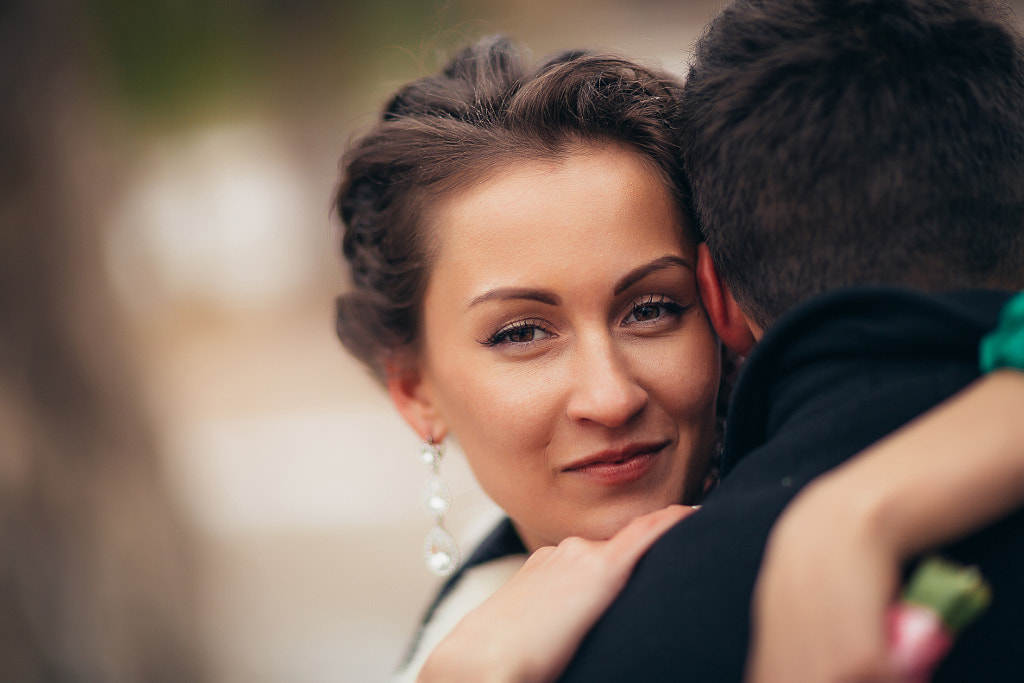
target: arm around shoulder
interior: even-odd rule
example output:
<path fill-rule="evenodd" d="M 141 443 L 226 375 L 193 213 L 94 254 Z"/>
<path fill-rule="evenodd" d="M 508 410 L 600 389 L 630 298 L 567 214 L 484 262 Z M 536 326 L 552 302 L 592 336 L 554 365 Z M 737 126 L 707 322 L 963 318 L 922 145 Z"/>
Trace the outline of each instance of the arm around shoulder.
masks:
<path fill-rule="evenodd" d="M 754 608 L 754 638 L 749 669 L 751 681 L 833 680 L 837 675 L 882 681 L 892 674 L 887 666 L 884 614 L 896 591 L 901 563 L 929 548 L 958 539 L 1022 507 L 1024 495 L 1024 372 L 1000 368 L 805 488 L 782 515 L 772 531 L 757 585 Z"/>

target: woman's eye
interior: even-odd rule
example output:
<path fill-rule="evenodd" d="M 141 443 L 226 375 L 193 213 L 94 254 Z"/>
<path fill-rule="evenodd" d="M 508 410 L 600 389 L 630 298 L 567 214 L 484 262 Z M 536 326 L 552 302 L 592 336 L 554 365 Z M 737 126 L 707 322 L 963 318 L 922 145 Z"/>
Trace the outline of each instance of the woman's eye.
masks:
<path fill-rule="evenodd" d="M 652 322 L 668 315 L 678 315 L 685 311 L 685 307 L 665 297 L 655 297 L 651 296 L 634 303 L 629 313 L 622 323 L 626 324 Z"/>
<path fill-rule="evenodd" d="M 505 339 L 510 342 L 519 343 L 533 341 L 537 331 L 536 327 L 521 327 L 512 329 L 505 333 Z"/>
<path fill-rule="evenodd" d="M 633 309 L 632 316 L 634 320 L 639 321 L 651 320 L 656 318 L 662 313 L 662 306 L 659 304 L 645 304 L 647 305 L 638 306 Z"/>
<path fill-rule="evenodd" d="M 487 343 L 492 346 L 505 343 L 512 344 L 524 344 L 541 340 L 552 335 L 543 326 L 536 321 L 519 321 L 501 329 L 490 338 Z"/>

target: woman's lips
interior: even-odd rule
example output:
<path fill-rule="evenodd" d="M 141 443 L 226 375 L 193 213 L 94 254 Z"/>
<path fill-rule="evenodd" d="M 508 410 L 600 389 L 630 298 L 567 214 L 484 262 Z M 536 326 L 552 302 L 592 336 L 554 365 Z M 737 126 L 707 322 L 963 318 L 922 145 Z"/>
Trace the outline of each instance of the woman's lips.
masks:
<path fill-rule="evenodd" d="M 595 483 L 611 486 L 628 484 L 645 476 L 653 466 L 657 455 L 669 442 L 660 442 L 651 444 L 638 444 L 622 449 L 608 450 L 588 457 L 564 469 L 565 473 L 584 478 Z"/>

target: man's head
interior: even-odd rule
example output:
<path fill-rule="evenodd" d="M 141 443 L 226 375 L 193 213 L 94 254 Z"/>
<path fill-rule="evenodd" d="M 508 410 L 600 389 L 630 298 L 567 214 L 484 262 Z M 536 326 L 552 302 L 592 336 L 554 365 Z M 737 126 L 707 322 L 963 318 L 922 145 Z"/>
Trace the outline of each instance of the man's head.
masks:
<path fill-rule="evenodd" d="M 693 185 L 694 205 L 717 271 L 748 319 L 765 329 L 794 304 L 827 290 L 855 284 L 892 284 L 931 290 L 986 286 L 1024 289 L 1024 41 L 1004 6 L 980 0 L 735 0 L 711 23 L 697 48 L 684 93 L 685 163 Z"/>

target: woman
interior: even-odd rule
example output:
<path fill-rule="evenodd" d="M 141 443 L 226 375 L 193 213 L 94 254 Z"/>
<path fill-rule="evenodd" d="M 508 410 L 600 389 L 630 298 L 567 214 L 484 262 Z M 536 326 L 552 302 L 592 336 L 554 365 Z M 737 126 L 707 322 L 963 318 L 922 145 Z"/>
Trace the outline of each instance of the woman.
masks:
<path fill-rule="evenodd" d="M 519 657 L 524 677 L 552 678 L 623 583 L 633 563 L 658 534 L 690 512 L 672 503 L 697 503 L 708 486 L 716 440 L 715 407 L 722 367 L 719 348 L 699 301 L 695 278 L 696 238 L 686 213 L 685 180 L 677 160 L 678 134 L 671 124 L 680 86 L 664 74 L 618 59 L 568 52 L 527 70 L 510 44 L 493 39 L 464 51 L 437 77 L 421 79 L 400 90 L 386 107 L 381 121 L 349 151 L 336 204 L 346 228 L 343 249 L 352 271 L 353 290 L 338 300 L 338 332 L 345 345 L 378 374 L 405 420 L 431 445 L 455 435 L 481 485 L 512 519 L 485 545 L 484 556 L 521 552 L 499 569 L 498 584 L 520 565 L 526 553 L 543 548 L 504 590 L 505 602 L 473 614 L 471 637 L 446 641 L 446 652 L 456 651 L 464 671 L 496 662 L 490 651 L 465 644 L 489 627 L 502 636 L 501 647 Z M 529 606 L 546 605 L 548 595 L 560 598 L 559 622 L 546 619 L 542 638 L 529 622 Z M 455 598 L 448 597 L 431 619 L 420 652 L 426 654 L 447 628 L 437 618 Z M 517 651 L 504 624 L 525 622 L 534 640 Z M 567 538 L 614 539 L 606 544 L 572 543 L 549 549 Z M 467 575 L 443 591 L 459 592 L 472 582 Z M 468 608 L 456 606 L 448 617 L 453 624 Z"/>
<path fill-rule="evenodd" d="M 438 443 L 455 434 L 485 492 L 509 514 L 522 550 L 531 552 L 570 536 L 607 539 L 636 517 L 676 503 L 697 503 L 707 488 L 717 437 L 715 408 L 721 374 L 721 351 L 699 301 L 695 277 L 696 238 L 685 216 L 685 192 L 672 118 L 679 84 L 663 74 L 614 58 L 566 53 L 527 70 L 511 45 L 497 38 L 464 51 L 439 77 L 422 79 L 401 90 L 387 106 L 381 122 L 348 153 L 337 205 L 346 227 L 344 251 L 351 268 L 354 290 L 338 299 L 338 332 L 348 348 L 378 373 L 400 412 L 425 442 Z"/>

